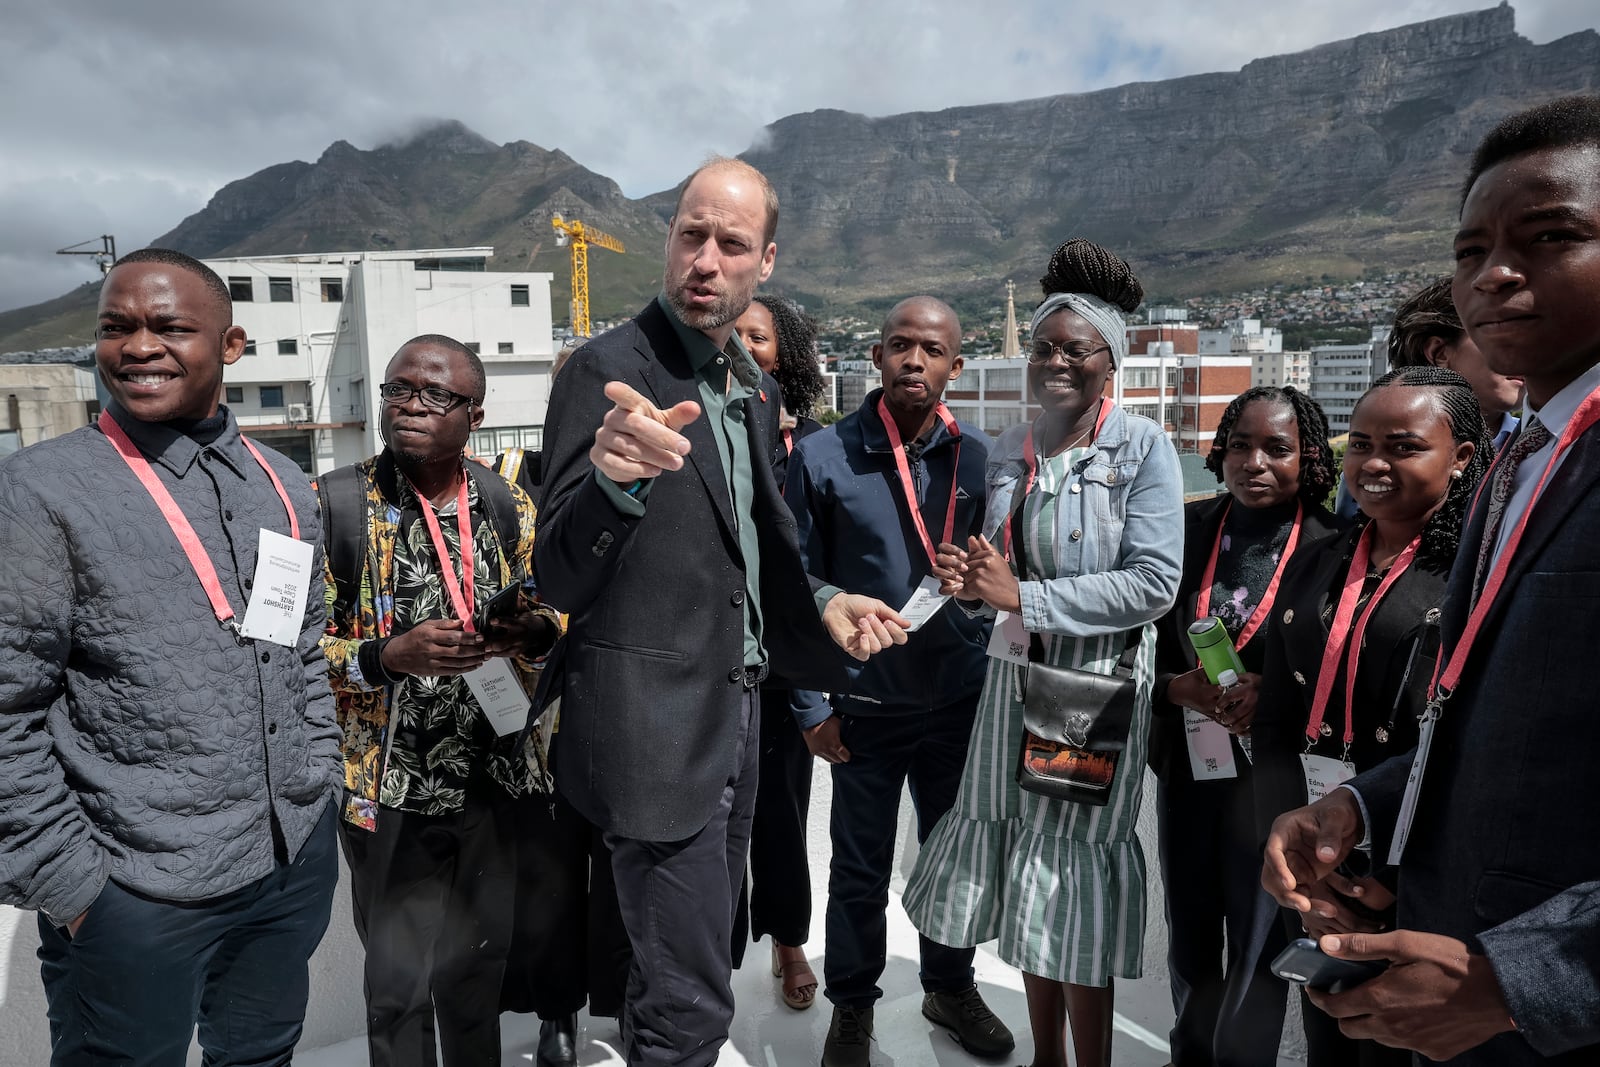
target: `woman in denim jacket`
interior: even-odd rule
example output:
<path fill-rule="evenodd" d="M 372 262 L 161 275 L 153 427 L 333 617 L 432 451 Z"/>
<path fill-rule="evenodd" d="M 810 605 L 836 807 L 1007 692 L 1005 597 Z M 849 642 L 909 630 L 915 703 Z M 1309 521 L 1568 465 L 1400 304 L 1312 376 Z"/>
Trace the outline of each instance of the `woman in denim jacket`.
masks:
<path fill-rule="evenodd" d="M 1067 1067 L 1065 1022 L 1071 1020 L 1076 1062 L 1084 1067 L 1110 1064 L 1112 978 L 1141 975 L 1146 865 L 1134 830 L 1141 799 L 1155 654 L 1153 624 L 1172 604 L 1181 573 L 1183 523 L 1181 477 L 1175 449 L 1155 422 L 1126 413 L 1102 395 L 1106 382 L 1128 350 L 1123 313 L 1138 307 L 1143 292 L 1121 259 L 1080 238 L 1058 248 L 1042 281 L 1046 299 L 1034 314 L 1028 383 L 1043 412 L 1033 426 L 1016 426 L 1002 435 L 988 463 L 989 537 L 941 547 L 936 573 L 967 611 L 1020 615 L 1022 628 L 1042 638 L 1047 662 L 1109 674 L 1132 637 L 1142 640 L 1134 664 L 1139 697 L 1128 743 L 1118 762 L 1105 807 L 1052 799 L 1018 790 L 1014 774 L 1022 738 L 1024 665 L 992 658 L 957 801 L 925 843 L 904 895 L 905 908 L 922 933 L 940 944 L 968 947 L 998 937 L 1000 956 L 1023 971 L 1035 1048 L 1034 1067 Z M 1025 573 L 1014 571 L 1008 536 L 1020 538 Z"/>

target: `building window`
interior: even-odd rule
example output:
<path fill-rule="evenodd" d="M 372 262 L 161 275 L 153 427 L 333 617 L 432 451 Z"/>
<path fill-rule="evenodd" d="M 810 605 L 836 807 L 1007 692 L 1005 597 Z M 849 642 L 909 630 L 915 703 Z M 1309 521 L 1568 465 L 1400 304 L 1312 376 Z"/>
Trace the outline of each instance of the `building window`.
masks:
<path fill-rule="evenodd" d="M 243 355 L 252 355 L 256 354 L 256 342 L 252 340 L 246 340 L 243 351 Z"/>
<path fill-rule="evenodd" d="M 479 342 L 466 342 L 465 347 L 474 354 L 480 354 L 480 346 Z"/>
<path fill-rule="evenodd" d="M 229 404 L 241 404 L 243 401 L 243 387 L 239 386 L 227 386 L 225 389 L 225 402 Z"/>
<path fill-rule="evenodd" d="M 269 277 L 270 302 L 292 302 L 294 298 L 293 293 L 293 279 L 284 277 Z"/>
<path fill-rule="evenodd" d="M 511 284 L 510 289 L 510 304 L 514 307 L 525 307 L 530 306 L 530 287 L 526 285 Z"/>
<path fill-rule="evenodd" d="M 297 354 L 298 348 L 297 339 L 282 339 L 277 342 L 277 350 L 279 355 Z"/>
<path fill-rule="evenodd" d="M 498 342 L 498 354 L 512 354 L 514 351 L 514 344 L 511 342 Z"/>
<path fill-rule="evenodd" d="M 1021 391 L 1023 384 L 1023 371 L 1019 368 L 998 368 L 985 371 L 983 378 L 985 391 Z"/>
<path fill-rule="evenodd" d="M 227 279 L 231 299 L 235 302 L 253 302 L 253 282 L 250 276 L 231 276 Z"/>
<path fill-rule="evenodd" d="M 260 405 L 263 409 L 283 408 L 284 404 L 283 387 L 279 385 L 264 385 L 259 387 Z"/>
<path fill-rule="evenodd" d="M 343 302 L 343 280 L 338 278 L 321 278 L 321 298 L 323 302 Z"/>

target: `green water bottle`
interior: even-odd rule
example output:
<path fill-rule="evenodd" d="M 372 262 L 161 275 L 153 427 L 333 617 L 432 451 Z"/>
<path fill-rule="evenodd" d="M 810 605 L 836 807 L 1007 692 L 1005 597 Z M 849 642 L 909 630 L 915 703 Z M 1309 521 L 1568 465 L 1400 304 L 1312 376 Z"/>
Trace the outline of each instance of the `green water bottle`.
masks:
<path fill-rule="evenodd" d="M 1237 684 L 1238 677 L 1246 672 L 1223 622 L 1215 616 L 1208 616 L 1191 624 L 1188 628 L 1188 637 L 1208 681 L 1215 685 Z M 1232 674 L 1231 678 L 1225 680 L 1225 674 Z"/>

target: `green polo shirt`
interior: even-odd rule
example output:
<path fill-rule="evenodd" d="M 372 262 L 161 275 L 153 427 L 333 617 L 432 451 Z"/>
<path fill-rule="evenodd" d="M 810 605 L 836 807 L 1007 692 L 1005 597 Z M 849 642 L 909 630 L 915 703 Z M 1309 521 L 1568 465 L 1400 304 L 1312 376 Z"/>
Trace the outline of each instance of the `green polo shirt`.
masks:
<path fill-rule="evenodd" d="M 750 415 L 748 401 L 758 391 L 761 372 L 735 332 L 721 350 L 703 333 L 684 324 L 668 301 L 658 295 L 657 303 L 666 314 L 686 352 L 697 379 L 703 418 L 708 419 L 731 500 L 740 551 L 745 565 L 746 593 L 743 604 L 745 665 L 754 667 L 767 661 L 761 644 L 762 620 L 759 598 L 759 543 L 754 516 L 754 492 L 753 461 L 766 461 L 766 457 L 752 457 L 746 420 Z M 624 514 L 642 515 L 651 484 L 647 480 L 630 495 L 607 477 L 597 479 L 608 497 Z"/>

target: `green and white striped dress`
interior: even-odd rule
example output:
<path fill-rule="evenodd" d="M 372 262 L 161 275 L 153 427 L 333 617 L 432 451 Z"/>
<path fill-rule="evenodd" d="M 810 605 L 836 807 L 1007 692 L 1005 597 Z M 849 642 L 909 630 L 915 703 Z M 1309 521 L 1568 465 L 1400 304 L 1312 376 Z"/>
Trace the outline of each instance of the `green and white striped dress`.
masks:
<path fill-rule="evenodd" d="M 1139 697 L 1127 747 L 1119 761 L 1107 805 L 1100 807 L 1047 798 L 1020 790 L 1014 777 L 1023 730 L 1022 686 L 1026 668 L 997 659 L 990 662 L 957 799 L 924 844 L 902 898 L 915 926 L 930 939 L 951 947 L 969 947 L 998 938 L 999 957 L 1028 974 L 1081 985 L 1104 986 L 1110 977 L 1137 978 L 1142 974 L 1146 865 L 1135 831 L 1143 784 L 1155 657 L 1154 627 L 1147 624 L 1134 665 Z M 1030 580 L 1053 579 L 1056 493 L 1087 449 L 1074 449 L 1043 461 L 1036 486 L 1024 502 L 1023 529 Z M 1053 664 L 1110 674 L 1125 647 L 1126 631 L 1084 638 L 1043 635 L 1046 658 Z"/>

